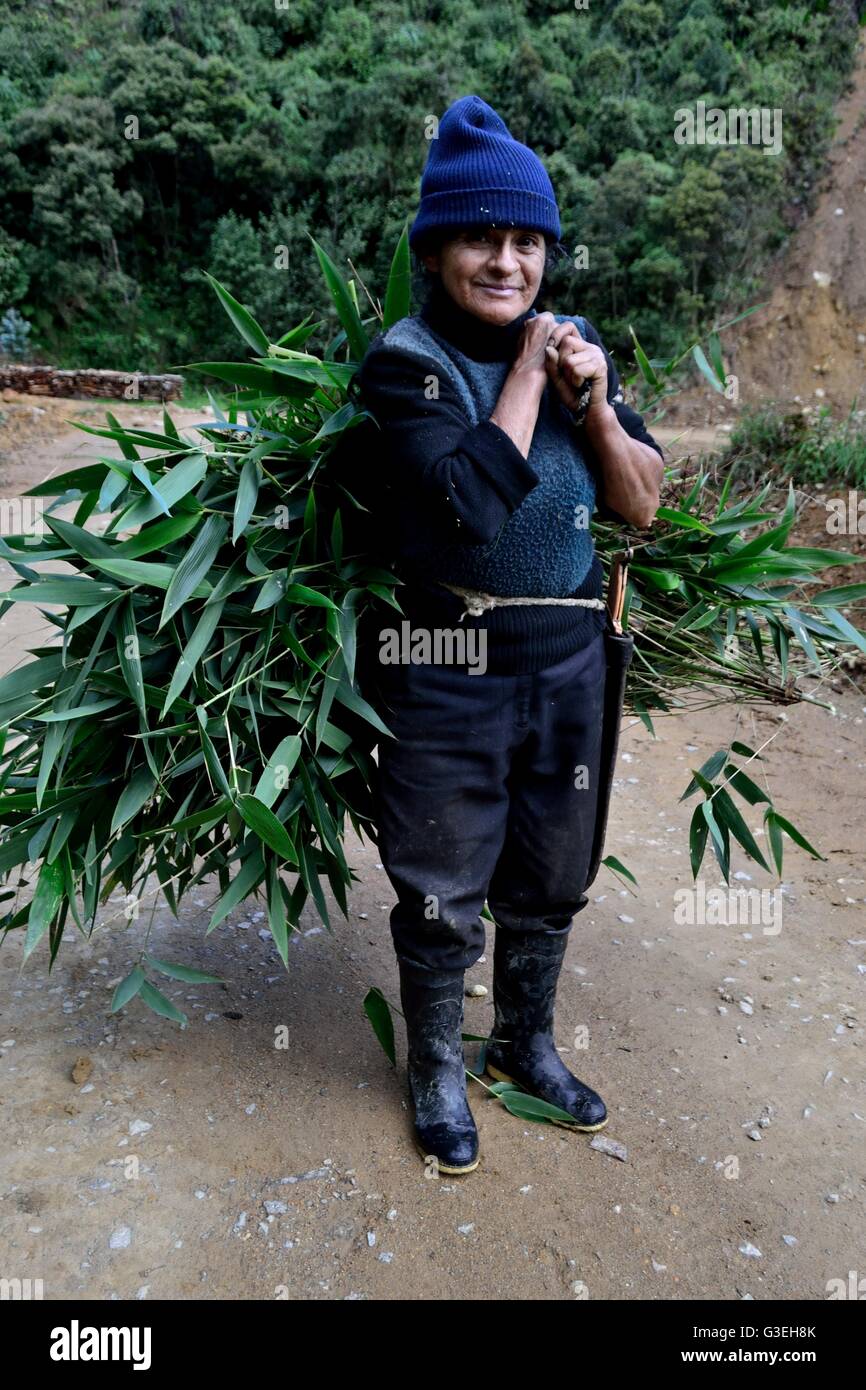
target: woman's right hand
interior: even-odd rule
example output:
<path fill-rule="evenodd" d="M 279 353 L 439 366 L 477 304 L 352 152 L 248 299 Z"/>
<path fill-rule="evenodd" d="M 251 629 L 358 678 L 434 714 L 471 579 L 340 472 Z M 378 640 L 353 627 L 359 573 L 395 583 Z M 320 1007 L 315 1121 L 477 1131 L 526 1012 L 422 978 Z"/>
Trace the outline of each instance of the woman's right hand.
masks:
<path fill-rule="evenodd" d="M 550 338 L 557 325 L 554 315 L 549 312 L 544 312 L 527 320 L 521 333 L 512 367 L 513 371 L 529 376 L 542 388 L 547 384 L 548 374 L 546 349 Z"/>

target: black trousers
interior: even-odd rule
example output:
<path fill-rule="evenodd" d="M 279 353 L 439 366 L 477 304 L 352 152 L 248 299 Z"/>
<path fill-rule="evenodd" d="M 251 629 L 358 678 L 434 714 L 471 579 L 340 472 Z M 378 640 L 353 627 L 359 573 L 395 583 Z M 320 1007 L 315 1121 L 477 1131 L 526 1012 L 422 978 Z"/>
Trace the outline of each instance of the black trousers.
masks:
<path fill-rule="evenodd" d="M 375 798 L 380 858 L 398 899 L 389 921 L 397 956 L 423 972 L 469 968 L 485 950 L 485 928 L 480 913 L 486 899 L 496 923 L 518 932 L 568 932 L 575 914 L 589 902 L 585 892 L 597 813 L 605 668 L 604 640 L 602 636 L 558 664 L 529 675 L 471 674 L 468 668 L 444 665 L 377 665 L 374 677 L 366 676 L 365 694 L 397 738 L 379 737 Z"/>

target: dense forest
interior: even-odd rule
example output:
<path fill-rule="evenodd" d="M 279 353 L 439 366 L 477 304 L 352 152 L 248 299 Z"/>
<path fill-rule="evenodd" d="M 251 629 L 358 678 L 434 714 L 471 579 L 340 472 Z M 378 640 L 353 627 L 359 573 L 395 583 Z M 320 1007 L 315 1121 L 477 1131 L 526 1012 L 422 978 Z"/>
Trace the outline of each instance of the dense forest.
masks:
<path fill-rule="evenodd" d="M 201 270 L 208 269 L 251 307 L 272 337 L 324 305 L 310 232 L 343 268 L 350 262 L 371 289 L 381 289 L 400 229 L 416 208 L 430 120 L 459 95 L 475 91 L 500 111 L 516 137 L 535 148 L 547 164 L 560 203 L 566 256 L 549 277 L 557 309 L 591 314 L 611 347 L 628 352 L 628 323 L 659 353 L 675 347 L 686 330 L 707 327 L 721 304 L 757 298 L 761 268 L 807 209 L 857 41 L 859 6 L 851 0 L 808 4 L 773 0 L 630 0 L 576 4 L 538 0 L 375 0 L 360 6 L 341 0 L 10 0 L 0 7 L 0 313 L 30 323 L 29 358 L 146 371 L 237 351 Z M 678 144 L 674 111 L 701 101 L 709 106 L 769 108 L 783 112 L 784 149 L 772 156 L 757 144 Z M 578 246 L 588 247 L 588 266 L 571 264 Z"/>

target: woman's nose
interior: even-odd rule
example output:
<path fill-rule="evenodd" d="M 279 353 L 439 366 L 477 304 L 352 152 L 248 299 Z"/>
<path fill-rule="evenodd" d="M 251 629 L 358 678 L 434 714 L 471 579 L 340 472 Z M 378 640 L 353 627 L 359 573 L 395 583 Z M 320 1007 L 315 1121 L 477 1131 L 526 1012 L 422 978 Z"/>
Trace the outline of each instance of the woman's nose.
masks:
<path fill-rule="evenodd" d="M 492 249 L 489 263 L 491 268 L 495 268 L 502 273 L 510 273 L 517 267 L 518 262 L 512 247 L 507 242 Z"/>

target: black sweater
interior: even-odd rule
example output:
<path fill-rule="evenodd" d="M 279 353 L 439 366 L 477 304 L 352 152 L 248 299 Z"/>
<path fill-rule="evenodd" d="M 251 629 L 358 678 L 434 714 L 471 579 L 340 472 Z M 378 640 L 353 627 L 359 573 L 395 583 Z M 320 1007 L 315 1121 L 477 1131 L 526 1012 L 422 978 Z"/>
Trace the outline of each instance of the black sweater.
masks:
<path fill-rule="evenodd" d="M 463 616 L 465 602 L 431 579 L 429 555 L 470 546 L 479 555 L 539 483 L 539 473 L 507 434 L 487 417 L 473 423 L 465 400 L 439 359 L 390 345 L 382 334 L 373 342 L 356 378 L 358 394 L 381 428 L 364 434 L 367 451 L 363 467 L 368 485 L 364 499 L 380 519 L 380 557 L 405 581 L 396 594 L 413 628 L 481 627 L 487 629 L 487 669 L 494 674 L 520 674 L 558 663 L 587 643 L 604 627 L 604 613 L 594 609 L 544 604 L 496 608 L 478 617 Z M 524 322 L 536 312 L 532 308 L 504 327 L 486 324 L 458 306 L 441 288 L 431 295 L 418 316 L 434 334 L 469 360 L 464 368 L 475 377 L 471 363 L 511 363 Z M 594 480 L 596 510 L 614 518 L 603 502 L 600 468 L 584 435 L 549 386 L 547 425 L 574 442 L 575 465 L 589 470 Z M 638 413 L 623 403 L 618 373 L 594 326 L 585 320 L 585 338 L 603 348 L 608 368 L 608 399 L 625 431 L 662 452 Z M 582 580 L 565 591 L 577 597 L 602 597 L 602 567 L 590 544 Z M 391 608 L 366 621 L 393 626 L 398 617 Z M 543 547 L 546 537 L 536 529 L 534 547 Z M 430 399 L 430 378 L 436 381 L 436 397 Z"/>

